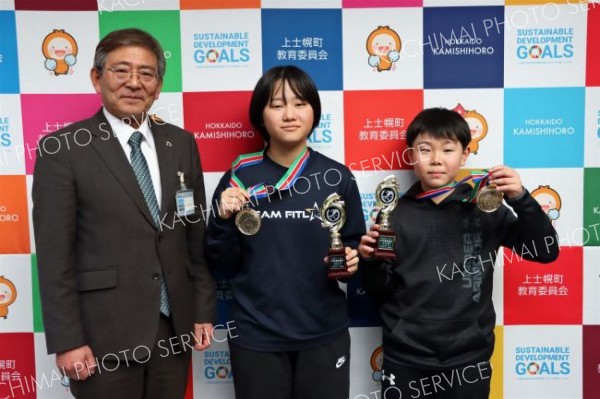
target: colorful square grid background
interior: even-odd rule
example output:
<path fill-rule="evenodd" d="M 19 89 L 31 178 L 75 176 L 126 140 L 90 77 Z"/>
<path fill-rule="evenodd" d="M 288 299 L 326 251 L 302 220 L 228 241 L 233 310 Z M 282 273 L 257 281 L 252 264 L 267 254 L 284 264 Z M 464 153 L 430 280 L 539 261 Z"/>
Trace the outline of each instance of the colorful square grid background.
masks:
<path fill-rule="evenodd" d="M 53 373 L 53 357 L 46 354 L 40 305 L 30 197 L 35 150 L 40 137 L 95 113 L 101 104 L 88 79 L 96 43 L 108 32 L 122 27 L 139 27 L 157 36 L 165 51 L 167 70 L 162 94 L 151 111 L 195 134 L 202 160 L 208 193 L 212 193 L 222 173 L 239 153 L 256 150 L 262 143 L 249 124 L 247 109 L 252 87 L 263 72 L 274 65 L 295 64 L 307 70 L 318 84 L 323 102 L 323 117 L 310 139 L 311 147 L 351 167 L 359 184 L 366 225 L 373 223 L 375 186 L 388 173 L 397 175 L 404 189 L 414 181 L 404 156 L 406 124 L 424 107 L 439 106 L 455 109 L 468 120 L 474 135 L 467 170 L 507 164 L 517 169 L 527 187 L 554 221 L 562 251 L 556 263 L 543 265 L 522 261 L 508 253 L 495 266 L 494 300 L 497 313 L 496 345 L 491 398 L 597 398 L 600 387 L 600 117 L 600 2 L 521 0 L 109 0 L 0 0 L 0 398 L 70 398 Z M 375 309 L 355 277 L 347 286 L 352 328 L 351 398 L 377 397 L 381 331 Z M 222 328 L 211 350 L 194 354 L 187 398 L 234 398 L 228 351 Z M 76 47 L 75 64 L 67 65 L 57 54 L 43 53 L 43 43 L 48 34 Z M 231 294 L 227 279 L 218 278 L 219 325 L 227 326 Z M 46 58 L 57 58 L 56 68 L 46 69 Z M 86 141 L 72 132 L 75 145 Z M 400 53 L 396 61 L 390 54 L 391 49 Z M 432 390 L 431 385 L 420 392 L 424 396 Z"/>

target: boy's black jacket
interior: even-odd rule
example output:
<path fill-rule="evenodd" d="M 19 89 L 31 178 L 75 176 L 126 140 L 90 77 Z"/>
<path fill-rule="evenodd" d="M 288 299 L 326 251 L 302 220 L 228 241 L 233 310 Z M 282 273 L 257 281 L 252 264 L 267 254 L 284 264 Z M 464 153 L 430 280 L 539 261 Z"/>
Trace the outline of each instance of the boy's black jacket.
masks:
<path fill-rule="evenodd" d="M 556 233 L 548 217 L 526 189 L 519 197 L 507 201 L 518 217 L 505 205 L 491 214 L 480 211 L 475 203 L 464 202 L 472 189 L 469 184 L 461 184 L 446 198 L 437 205 L 429 199 L 421 200 L 415 198 L 422 190 L 418 181 L 400 200 L 390 216 L 391 225 L 397 237 L 395 261 L 381 261 L 367 260 L 362 263 L 366 290 L 381 303 L 380 310 L 383 326 L 383 347 L 385 359 L 397 364 L 426 369 L 445 369 L 474 364 L 489 360 L 494 348 L 494 331 L 496 317 L 492 301 L 493 274 L 496 257 L 504 257 L 504 267 L 526 267 L 516 262 L 522 258 L 541 263 L 553 262 L 560 252 Z M 501 246 L 514 250 L 505 253 Z"/>

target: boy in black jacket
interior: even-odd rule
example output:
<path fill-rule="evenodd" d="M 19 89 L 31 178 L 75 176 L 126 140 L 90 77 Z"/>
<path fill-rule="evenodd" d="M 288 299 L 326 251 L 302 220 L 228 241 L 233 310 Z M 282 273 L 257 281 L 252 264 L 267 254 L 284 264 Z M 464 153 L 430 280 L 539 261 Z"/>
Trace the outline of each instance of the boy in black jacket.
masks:
<path fill-rule="evenodd" d="M 517 172 L 506 166 L 496 166 L 487 171 L 487 177 L 517 214 L 517 217 L 504 205 L 492 212 L 483 212 L 472 199 L 475 193 L 469 183 L 455 184 L 455 178 L 469 155 L 470 130 L 464 119 L 456 112 L 440 108 L 424 109 L 407 128 L 407 142 L 415 174 L 420 180 L 410 188 L 390 214 L 391 228 L 397 237 L 394 260 L 377 260 L 372 257 L 380 225 L 375 225 L 362 237 L 358 252 L 366 261 L 363 269 L 366 289 L 381 302 L 380 311 L 383 323 L 383 348 L 384 352 L 382 394 L 383 398 L 485 398 L 489 396 L 491 373 L 490 360 L 494 347 L 495 313 L 492 300 L 493 268 L 501 246 L 511 249 L 520 257 L 541 263 L 554 262 L 559 252 L 555 231 L 543 210 L 523 186 Z"/>

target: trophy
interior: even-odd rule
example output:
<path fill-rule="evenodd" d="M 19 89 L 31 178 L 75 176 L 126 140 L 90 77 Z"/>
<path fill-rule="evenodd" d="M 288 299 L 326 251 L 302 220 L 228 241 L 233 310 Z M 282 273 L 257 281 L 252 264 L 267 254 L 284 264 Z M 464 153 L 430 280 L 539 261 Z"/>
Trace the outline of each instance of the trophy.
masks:
<path fill-rule="evenodd" d="M 322 223 L 322 227 L 329 229 L 331 241 L 330 247 L 328 253 L 328 278 L 332 279 L 350 276 L 350 274 L 347 269 L 345 250 L 341 238 L 339 231 L 345 223 L 346 217 L 344 203 L 338 193 L 331 193 L 325 200 L 321 206 L 320 213 Z"/>
<path fill-rule="evenodd" d="M 478 206 L 481 211 L 489 213 L 494 212 L 502 206 L 503 198 L 502 192 L 498 191 L 494 183 L 489 185 L 485 186 L 477 193 L 476 201 Z"/>
<path fill-rule="evenodd" d="M 395 175 L 389 175 L 377 186 L 376 193 L 377 205 L 380 209 L 380 217 L 377 241 L 373 255 L 377 259 L 396 259 L 395 249 L 396 235 L 391 229 L 389 218 L 389 214 L 393 211 L 397 204 L 399 197 L 397 181 Z"/>

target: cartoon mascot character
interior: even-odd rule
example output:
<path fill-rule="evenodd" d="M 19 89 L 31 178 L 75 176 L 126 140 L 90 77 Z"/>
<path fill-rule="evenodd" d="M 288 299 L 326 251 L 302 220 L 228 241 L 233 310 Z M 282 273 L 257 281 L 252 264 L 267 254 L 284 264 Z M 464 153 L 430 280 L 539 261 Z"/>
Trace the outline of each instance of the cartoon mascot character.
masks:
<path fill-rule="evenodd" d="M 562 201 L 560 196 L 557 191 L 550 187 L 549 185 L 544 186 L 540 186 L 531 192 L 532 197 L 538 202 L 544 211 L 548 216 L 554 226 L 557 220 L 560 216 L 560 211 L 562 207 Z"/>
<path fill-rule="evenodd" d="M 15 285 L 11 281 L 7 279 L 3 276 L 0 276 L 0 317 L 7 318 L 8 312 L 8 307 L 15 302 L 17 295 L 17 291 Z"/>
<path fill-rule="evenodd" d="M 398 34 L 387 26 L 380 26 L 370 33 L 367 39 L 366 46 L 367 52 L 369 53 L 368 64 L 372 67 L 377 68 L 377 72 L 385 71 L 389 71 L 392 67 L 400 58 L 400 52 L 402 45 L 401 40 Z"/>
<path fill-rule="evenodd" d="M 471 140 L 468 146 L 469 149 L 472 154 L 477 154 L 479 147 L 479 142 L 485 138 L 488 132 L 488 123 L 484 116 L 475 110 L 466 110 L 459 102 L 453 110 L 462 116 L 468 124 L 471 132 Z"/>
<path fill-rule="evenodd" d="M 373 370 L 372 377 L 374 381 L 378 382 L 382 382 L 382 374 L 383 354 L 383 350 L 382 346 L 378 346 L 373 352 L 370 359 L 371 367 Z"/>
<path fill-rule="evenodd" d="M 42 52 L 46 59 L 45 62 L 45 68 L 50 71 L 54 72 L 55 76 L 68 74 L 71 67 L 77 62 L 78 47 L 74 38 L 63 30 L 58 30 L 54 29 L 52 33 L 48 34 L 44 39 L 42 46 Z"/>

